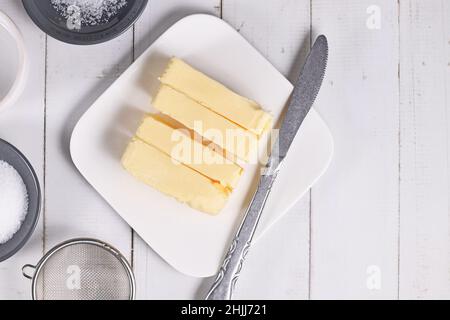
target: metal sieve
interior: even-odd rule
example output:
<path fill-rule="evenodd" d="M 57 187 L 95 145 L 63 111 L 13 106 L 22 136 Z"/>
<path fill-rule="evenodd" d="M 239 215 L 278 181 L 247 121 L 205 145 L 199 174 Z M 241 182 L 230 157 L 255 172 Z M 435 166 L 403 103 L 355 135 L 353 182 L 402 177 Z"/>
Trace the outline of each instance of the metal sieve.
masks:
<path fill-rule="evenodd" d="M 130 265 L 119 251 L 106 243 L 92 239 L 73 239 L 60 244 L 52 249 L 40 260 L 36 266 L 26 264 L 22 269 L 23 275 L 27 278 L 32 280 L 32 300 L 133 300 L 135 296 L 135 279 Z M 33 269 L 32 275 L 26 272 Z"/>

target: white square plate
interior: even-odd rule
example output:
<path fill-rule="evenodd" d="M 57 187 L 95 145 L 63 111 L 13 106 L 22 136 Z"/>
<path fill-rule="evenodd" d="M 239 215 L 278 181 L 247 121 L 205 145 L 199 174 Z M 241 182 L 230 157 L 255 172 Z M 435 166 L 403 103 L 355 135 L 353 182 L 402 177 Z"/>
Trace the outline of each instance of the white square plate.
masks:
<path fill-rule="evenodd" d="M 179 57 L 240 94 L 258 102 L 278 119 L 292 92 L 293 86 L 237 32 L 222 20 L 209 15 L 193 15 L 179 21 L 161 36 L 90 108 L 82 117 L 74 130 L 71 141 L 71 152 L 74 163 L 88 181 L 158 254 L 177 270 L 185 274 L 201 277 L 212 276 L 217 272 L 224 254 L 257 185 L 259 170 L 258 165 L 248 165 L 238 187 L 234 191 L 225 209 L 217 216 L 211 216 L 197 211 L 141 183 L 122 168 L 120 160 L 125 148 L 138 126 L 144 114 L 153 111 L 150 102 L 159 85 L 158 78 L 164 70 L 169 59 L 173 56 Z M 256 236 L 256 240 L 300 198 L 326 169 L 332 157 L 333 143 L 329 130 L 313 109 L 305 121 L 296 138 L 270 195 Z"/>

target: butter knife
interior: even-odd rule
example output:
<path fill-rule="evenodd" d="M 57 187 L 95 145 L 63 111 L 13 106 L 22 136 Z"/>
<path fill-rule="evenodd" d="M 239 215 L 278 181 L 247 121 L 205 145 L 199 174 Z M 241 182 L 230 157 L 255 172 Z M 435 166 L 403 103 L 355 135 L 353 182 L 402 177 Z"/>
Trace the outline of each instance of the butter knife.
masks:
<path fill-rule="evenodd" d="M 213 284 L 205 300 L 230 300 L 236 283 L 238 279 L 246 256 L 251 246 L 252 240 L 269 194 L 283 162 L 294 139 L 301 125 L 311 108 L 321 87 L 327 65 L 328 53 L 328 44 L 327 39 L 324 35 L 320 35 L 315 42 L 303 67 L 302 71 L 294 88 L 290 103 L 281 126 L 278 138 L 273 147 L 272 153 L 266 165 L 261 171 L 261 175 L 257 190 L 240 226 Z"/>

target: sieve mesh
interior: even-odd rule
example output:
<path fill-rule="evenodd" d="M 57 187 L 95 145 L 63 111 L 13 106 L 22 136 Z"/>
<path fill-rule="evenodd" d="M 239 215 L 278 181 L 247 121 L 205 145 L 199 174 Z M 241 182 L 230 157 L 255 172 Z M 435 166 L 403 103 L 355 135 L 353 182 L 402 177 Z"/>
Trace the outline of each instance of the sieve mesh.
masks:
<path fill-rule="evenodd" d="M 35 275 L 34 284 L 34 295 L 36 300 L 129 300 L 133 298 L 134 291 L 133 284 L 133 277 L 126 264 L 119 255 L 110 250 L 106 247 L 93 242 L 77 242 L 62 247 L 54 252 L 44 261 Z"/>

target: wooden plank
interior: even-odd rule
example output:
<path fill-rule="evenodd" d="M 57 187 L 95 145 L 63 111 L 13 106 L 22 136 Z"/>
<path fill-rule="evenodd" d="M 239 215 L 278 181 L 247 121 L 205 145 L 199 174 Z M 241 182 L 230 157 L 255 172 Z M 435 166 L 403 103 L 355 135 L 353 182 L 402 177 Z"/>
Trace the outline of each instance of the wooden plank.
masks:
<path fill-rule="evenodd" d="M 43 182 L 44 102 L 45 56 L 45 36 L 31 21 L 23 9 L 21 2 L 14 0 L 5 0 L 0 2 L 0 10 L 7 14 L 20 29 L 24 37 L 30 60 L 30 70 L 27 83 L 24 92 L 18 102 L 8 110 L 6 110 L 0 114 L 0 137 L 12 143 L 22 151 L 29 160 L 36 171 L 42 185 Z M 36 231 L 25 247 L 13 257 L 5 262 L 0 263 L 0 299 L 31 299 L 31 282 L 22 276 L 21 269 L 24 264 L 37 262 L 42 255 L 43 218 L 41 219 Z"/>
<path fill-rule="evenodd" d="M 135 51 L 136 57 L 146 50 L 161 34 L 176 22 L 187 15 L 202 13 L 220 16 L 221 8 L 221 0 L 191 0 L 187 1 L 179 0 L 169 0 L 167 1 L 150 1 L 141 17 L 135 25 Z"/>
<path fill-rule="evenodd" d="M 137 295 L 138 299 L 186 299 L 201 298 L 204 290 L 208 285 L 209 280 L 198 279 L 182 275 L 167 264 L 139 237 L 135 234 L 134 243 L 134 270 L 138 285 L 137 290 Z M 220 15 L 220 0 L 192 0 L 188 1 L 178 0 L 172 0 L 168 1 L 150 1 L 145 11 L 140 19 L 135 26 L 135 57 L 139 56 L 155 39 L 174 23 L 186 15 L 197 13 L 207 13 L 215 15 Z M 207 284 L 203 284 L 205 280 Z"/>
<path fill-rule="evenodd" d="M 236 299 L 305 299 L 309 296 L 309 195 L 307 195 L 256 244 L 249 253 L 234 295 Z M 310 0 L 304 0 L 249 0 L 245 1 L 235 0 L 224 0 L 222 17 L 233 26 L 281 72 L 292 81 L 296 78 L 309 50 L 310 14 Z"/>
<path fill-rule="evenodd" d="M 254 245 L 248 255 L 235 290 L 234 299 L 308 299 L 309 295 L 309 224 L 310 218 L 309 213 L 310 203 L 308 194 L 281 219 Z"/>
<path fill-rule="evenodd" d="M 223 18 L 237 30 L 283 74 L 293 82 L 294 82 L 297 76 L 309 50 L 310 42 L 309 31 L 310 33 L 310 0 L 266 0 L 262 1 L 252 0 L 245 1 L 233 0 L 225 0 L 223 3 Z"/>
<path fill-rule="evenodd" d="M 260 297 L 265 298 L 276 297 L 280 298 L 287 297 L 293 298 L 307 297 L 308 273 L 308 234 L 309 226 L 307 220 L 308 208 L 306 204 L 310 201 L 306 199 L 287 217 L 282 221 L 276 231 L 270 233 L 260 242 L 259 249 L 255 248 L 253 253 L 249 255 L 247 270 L 252 270 L 258 265 L 263 264 L 269 267 L 267 260 L 272 258 L 274 253 L 278 253 L 278 263 L 270 268 L 275 270 L 269 278 L 270 280 L 262 284 L 257 274 L 264 275 L 266 279 L 267 268 L 262 268 L 260 272 L 252 273 L 244 270 L 240 286 L 236 293 L 236 297 L 247 298 Z M 293 61 L 298 55 L 304 57 L 305 50 L 301 51 L 303 39 L 309 43 L 309 2 L 287 1 L 282 3 L 278 1 L 270 1 L 265 4 L 256 6 L 266 8 L 262 16 L 256 15 L 256 20 L 248 22 L 249 30 L 241 28 L 241 31 L 251 39 L 269 28 L 273 29 L 266 40 L 259 39 L 255 42 L 264 47 L 278 38 L 278 44 L 270 47 L 275 51 L 263 53 L 269 58 L 273 58 L 277 61 L 276 65 L 287 75 L 292 69 Z M 201 298 L 204 294 L 211 281 L 191 278 L 178 274 L 163 262 L 139 240 L 135 242 L 135 271 L 138 279 L 144 279 L 140 283 L 147 283 L 147 287 L 142 287 L 139 298 Z M 225 19 L 235 26 L 241 26 L 240 19 L 250 19 L 250 10 L 256 3 L 248 2 L 239 4 L 239 15 L 236 9 L 237 3 L 233 1 L 225 1 L 223 14 Z M 273 10 L 282 10 L 287 23 L 278 30 L 272 28 L 274 21 L 265 20 Z M 142 19 L 136 27 L 136 40 L 139 41 L 145 24 L 152 26 L 156 19 L 150 16 L 155 14 L 156 10 L 150 6 L 148 10 L 149 17 Z M 295 42 L 288 38 L 280 38 L 283 32 L 288 33 L 293 24 L 299 32 L 294 34 Z M 174 12 L 167 13 L 163 12 L 157 15 L 164 17 L 170 16 L 175 17 L 174 21 L 185 14 Z M 138 50 L 142 50 L 155 36 L 146 36 L 147 43 L 143 46 L 137 45 Z M 216 14 L 218 3 L 211 2 L 210 11 Z M 192 12 L 208 10 L 193 7 Z M 296 255 L 291 253 L 296 251 L 301 248 L 300 254 Z M 304 235 L 297 239 L 298 232 Z M 281 280 L 279 274 L 284 274 Z M 298 19 L 300 12 L 302 19 Z M 262 24 L 267 21 L 269 25 Z M 287 235 L 280 238 L 283 233 Z M 161 21 L 167 21 L 166 17 Z"/>
<path fill-rule="evenodd" d="M 312 21 L 313 39 L 319 34 L 324 34 L 329 38 L 330 51 L 327 75 L 321 92 L 316 103 L 316 107 L 329 125 L 335 140 L 335 154 L 331 167 L 312 191 L 311 294 L 312 299 L 345 299 L 349 298 L 366 299 L 396 298 L 398 273 L 398 208 L 399 152 L 398 137 L 399 129 L 398 46 L 398 2 L 389 0 L 333 1 L 312 1 Z"/>
<path fill-rule="evenodd" d="M 133 33 L 131 29 L 119 37 L 106 43 L 90 46 L 75 46 L 63 43 L 52 38 L 48 37 L 47 52 L 47 88 L 46 127 L 46 194 L 45 236 L 44 241 L 45 251 L 62 241 L 76 237 L 91 237 L 105 241 L 118 248 L 127 258 L 131 259 L 131 248 L 132 240 L 130 228 L 119 216 L 87 182 L 79 173 L 72 162 L 69 150 L 70 137 L 75 124 L 100 94 L 128 67 L 132 60 Z"/>
<path fill-rule="evenodd" d="M 401 63 L 400 68 L 401 90 L 401 164 L 400 205 L 401 209 L 400 268 L 400 299 L 450 299 L 450 278 L 449 185 L 449 136 L 450 81 L 450 2 L 442 0 L 424 1 L 401 1 L 400 13 L 401 41 Z"/>

